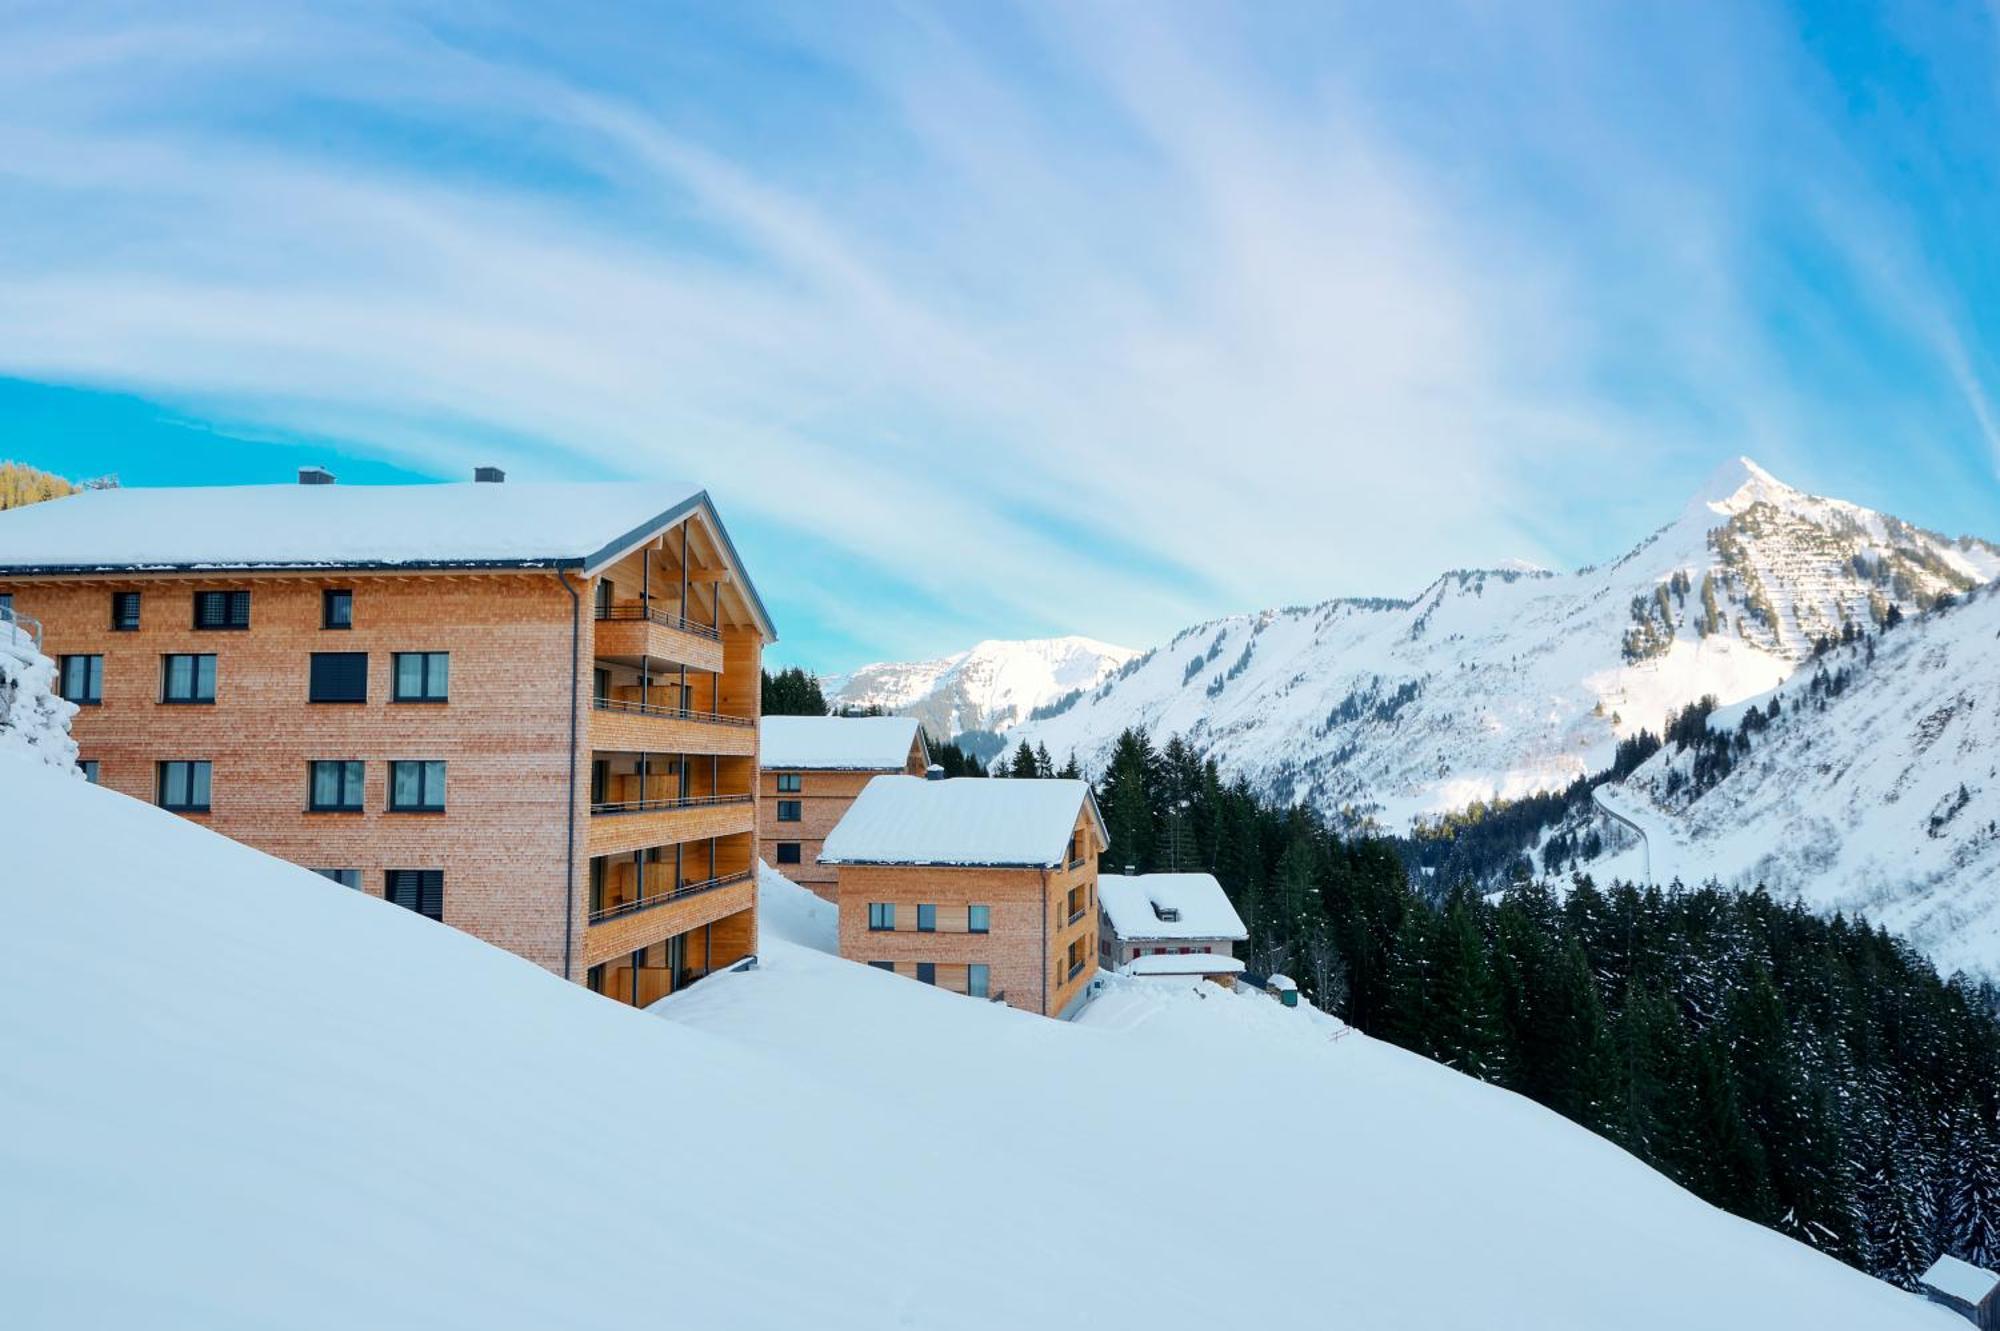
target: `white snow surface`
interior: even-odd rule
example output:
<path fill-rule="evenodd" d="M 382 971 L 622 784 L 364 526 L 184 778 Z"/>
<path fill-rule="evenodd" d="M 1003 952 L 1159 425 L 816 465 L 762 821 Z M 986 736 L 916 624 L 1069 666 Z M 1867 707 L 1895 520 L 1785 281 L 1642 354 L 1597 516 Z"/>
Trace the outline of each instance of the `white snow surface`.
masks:
<path fill-rule="evenodd" d="M 1976 1306 L 2000 1287 L 2000 1275 L 1947 1254 L 1939 1257 L 1921 1278 L 1922 1283 L 1943 1293 Z"/>
<path fill-rule="evenodd" d="M 918 722 L 909 717 L 765 716 L 760 723 L 760 765 L 765 769 L 823 770 L 902 770 L 917 739 Z"/>
<path fill-rule="evenodd" d="M 1246 927 L 1216 879 L 1211 874 L 1164 872 L 1135 875 L 1100 873 L 1098 880 L 1098 901 L 1121 941 L 1211 939 L 1246 940 Z M 1178 910 L 1178 920 L 1164 920 L 1156 906 Z"/>
<path fill-rule="evenodd" d="M 1860 914 L 1908 939 L 1943 969 L 2000 977 L 2000 597 L 1989 586 L 1946 611 L 1912 618 L 1878 637 L 1872 664 L 1863 646 L 1837 648 L 1791 675 L 1781 686 L 1711 715 L 1710 728 L 1734 731 L 1747 708 L 1781 698 L 1781 716 L 1752 737 L 1752 747 L 1729 774 L 1697 798 L 1667 791 L 1670 772 L 1688 772 L 1693 756 L 1665 748 L 1620 784 L 1599 787 L 1598 796 L 1646 829 L 1655 881 L 1708 881 L 1798 898 L 1818 912 Z M 1639 850 L 1633 844 L 1584 865 L 1599 877 L 1640 878 Z M 1816 706 L 1809 684 L 1816 672 L 1850 671 L 1846 690 Z"/>
<path fill-rule="evenodd" d="M 612 1328 L 653 1313 L 673 1326 L 868 1331 L 895 1326 L 977 1331 L 1124 1326 L 1200 1331 L 1239 1322 L 1431 1331 L 1446 1307 L 1478 1307 L 1481 1325 L 1542 1331 L 1769 1331 L 1775 1327 L 1949 1331 L 1951 1314 L 1700 1202 L 1612 1146 L 1534 1105 L 1265 998 L 1113 980 L 1077 1024 L 1049 1021 L 886 975 L 767 932 L 758 969 L 712 977 L 646 1013 L 620 1007 L 463 934 L 285 864 L 126 797 L 0 757 L 0 816 L 9 858 L 0 894 L 0 1222 L 0 1277 L 9 1328 Z M 1212 1191 L 1157 1186 L 1186 1177 L 1228 1179 L 1250 1222 L 1216 1212 Z M 793 928 L 812 928 L 811 913 L 770 911 Z"/>
<path fill-rule="evenodd" d="M 1120 973 L 1138 976 L 1171 976 L 1233 974 L 1241 973 L 1247 968 L 1240 959 L 1208 953 L 1189 953 L 1185 954 L 1159 954 L 1136 957 L 1120 968 Z"/>
<path fill-rule="evenodd" d="M 1082 636 L 1020 641 L 986 640 L 963 652 L 927 661 L 868 664 L 848 675 L 828 677 L 824 684 L 834 705 L 880 706 L 889 712 L 918 717 L 940 739 L 952 739 L 968 731 L 1007 732 L 1027 720 L 1036 708 L 1052 705 L 1069 694 L 1092 689 L 1139 654 L 1135 651 Z"/>
<path fill-rule="evenodd" d="M 904 775 L 886 775 L 872 778 L 822 844 L 819 863 L 972 865 L 1053 867 L 1065 862 L 1076 821 L 1086 806 L 1097 817 L 1089 785 L 1081 780 L 964 778 L 934 779 Z"/>
<path fill-rule="evenodd" d="M 1867 626 L 1893 602 L 1913 614 L 1921 598 L 1984 583 L 2000 571 L 2000 550 L 1980 540 L 1949 540 L 1855 505 L 1803 494 L 1740 457 L 1724 465 L 1675 519 L 1614 563 L 1566 574 L 1504 569 L 1452 571 L 1409 599 L 1345 599 L 1239 615 L 1191 627 L 1051 717 L 1019 726 L 1008 738 L 1046 746 L 1058 764 L 1073 753 L 1089 774 L 1099 774 L 1120 731 L 1144 725 L 1158 745 L 1177 734 L 1267 795 L 1396 828 L 1481 801 L 1551 790 L 1609 766 L 1617 740 L 1644 728 L 1658 732 L 1666 715 L 1706 693 L 1731 703 L 1781 684 L 1810 653 L 1814 637 L 1837 633 L 1846 619 Z M 1626 660 L 1625 637 L 1639 627 L 1635 601 L 1654 627 L 1648 653 Z M 1706 581 L 1715 599 L 1712 624 L 1702 601 Z M 1660 619 L 1663 592 L 1671 633 Z"/>
<path fill-rule="evenodd" d="M 700 494 L 700 488 L 677 483 L 466 483 L 392 485 L 267 485 L 208 487 L 139 487 L 96 490 L 0 512 L 0 568 L 29 566 L 230 568 L 426 564 L 585 559 Z"/>
<path fill-rule="evenodd" d="M 77 749 L 69 733 L 69 723 L 78 708 L 56 696 L 56 668 L 50 659 L 40 654 L 26 631 L 0 619 L 0 759 L 23 758 L 78 776 Z M 6 852 L 0 848 L 0 866 L 4 866 Z"/>

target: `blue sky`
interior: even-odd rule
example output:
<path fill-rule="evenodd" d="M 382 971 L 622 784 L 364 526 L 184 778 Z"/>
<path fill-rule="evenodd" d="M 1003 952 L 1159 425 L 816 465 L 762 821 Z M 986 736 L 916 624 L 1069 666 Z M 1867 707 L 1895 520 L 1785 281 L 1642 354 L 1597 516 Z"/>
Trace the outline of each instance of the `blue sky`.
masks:
<path fill-rule="evenodd" d="M 1565 567 L 1614 555 L 1674 513 L 1718 460 L 1745 452 L 1786 480 L 1950 531 L 2000 533 L 2000 4 L 1822 5 L 569 4 L 340 4 L 0 4 L 0 456 L 132 484 L 276 480 L 323 461 L 349 482 L 461 476 L 489 460 L 518 477 L 694 478 L 713 492 L 785 634 L 776 658 L 831 670 L 1010 637 L 1076 632 L 1143 646 L 1210 615 L 1344 594 L 1408 594 L 1445 567 L 1523 558 Z"/>

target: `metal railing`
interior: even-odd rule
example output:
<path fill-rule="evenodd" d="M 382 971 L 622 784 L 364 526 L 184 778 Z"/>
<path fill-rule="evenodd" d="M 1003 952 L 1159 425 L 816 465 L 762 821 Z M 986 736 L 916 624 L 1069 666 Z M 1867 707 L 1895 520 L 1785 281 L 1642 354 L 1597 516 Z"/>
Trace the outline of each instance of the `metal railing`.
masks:
<path fill-rule="evenodd" d="M 1080 907 L 1069 915 L 1066 927 L 1072 926 L 1085 918 L 1088 913 L 1088 907 Z"/>
<path fill-rule="evenodd" d="M 23 614 L 7 606 L 0 606 L 0 626 L 11 629 L 26 637 L 37 652 L 40 652 L 43 636 L 43 626 L 37 618 Z"/>
<path fill-rule="evenodd" d="M 590 811 L 594 815 L 614 815 L 748 804 L 752 802 L 752 796 L 748 794 L 696 796 L 664 798 L 652 798 L 622 801 L 593 801 Z"/>
<path fill-rule="evenodd" d="M 627 604 L 622 605 L 598 606 L 594 617 L 600 621 L 645 621 L 719 642 L 721 635 L 718 627 L 689 620 L 680 615 L 653 608 L 644 604 Z"/>
<path fill-rule="evenodd" d="M 598 696 L 592 699 L 595 709 L 714 724 L 720 724 L 738 727 L 750 727 L 756 725 L 755 719 L 714 712 L 707 712 L 658 704 Z"/>
<path fill-rule="evenodd" d="M 1087 965 L 1087 961 L 1078 961 L 1069 968 L 1067 979 L 1073 980 L 1081 974 Z"/>
<path fill-rule="evenodd" d="M 752 874 L 746 870 L 741 872 L 683 884 L 670 891 L 645 896 L 592 911 L 589 915 L 589 923 L 595 924 L 625 916 L 749 880 Z"/>

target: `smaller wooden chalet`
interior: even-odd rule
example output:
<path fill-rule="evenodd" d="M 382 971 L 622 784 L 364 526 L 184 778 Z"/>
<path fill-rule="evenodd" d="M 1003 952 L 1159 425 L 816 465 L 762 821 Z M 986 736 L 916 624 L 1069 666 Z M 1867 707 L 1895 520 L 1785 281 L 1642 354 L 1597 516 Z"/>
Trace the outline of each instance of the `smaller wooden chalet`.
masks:
<path fill-rule="evenodd" d="M 2000 1274 L 1946 1254 L 1938 1258 L 1920 1279 L 1921 1290 L 1932 1301 L 1961 1314 L 1982 1331 L 2000 1331 Z"/>
<path fill-rule="evenodd" d="M 1129 974 L 1209 977 L 1228 984 L 1244 969 L 1233 955 L 1234 944 L 1247 940 L 1247 929 L 1216 879 L 1206 872 L 1105 875 L 1099 880 L 1101 967 Z"/>
<path fill-rule="evenodd" d="M 891 774 L 924 775 L 930 760 L 918 720 L 908 717 L 769 716 L 762 719 L 760 730 L 759 854 L 783 874 L 827 900 L 837 898 L 836 871 L 817 862 L 825 840 L 873 777 Z"/>

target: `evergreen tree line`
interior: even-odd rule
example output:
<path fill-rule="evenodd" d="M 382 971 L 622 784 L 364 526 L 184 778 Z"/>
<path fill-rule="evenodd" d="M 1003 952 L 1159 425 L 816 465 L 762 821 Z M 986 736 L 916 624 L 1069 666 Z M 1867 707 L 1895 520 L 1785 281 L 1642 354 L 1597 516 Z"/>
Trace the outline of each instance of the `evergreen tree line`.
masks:
<path fill-rule="evenodd" d="M 1247 922 L 1251 969 L 1287 971 L 1310 1000 L 1367 1032 L 1527 1096 L 1615 1142 L 1705 1199 L 1905 1287 L 1943 1251 L 1990 1268 L 2000 1263 L 2000 997 L 1991 986 L 1943 979 L 1905 943 L 1863 922 L 1822 918 L 1763 894 L 1700 888 L 1649 889 L 1572 877 L 1565 895 L 1529 876 L 1490 896 L 1462 884 L 1435 890 L 1415 885 L 1392 843 L 1376 837 L 1339 837 L 1309 811 L 1271 806 L 1176 739 L 1157 750 L 1142 731 L 1121 735 L 1098 792 L 1111 841 L 1104 872 L 1202 867 L 1215 873 Z"/>

